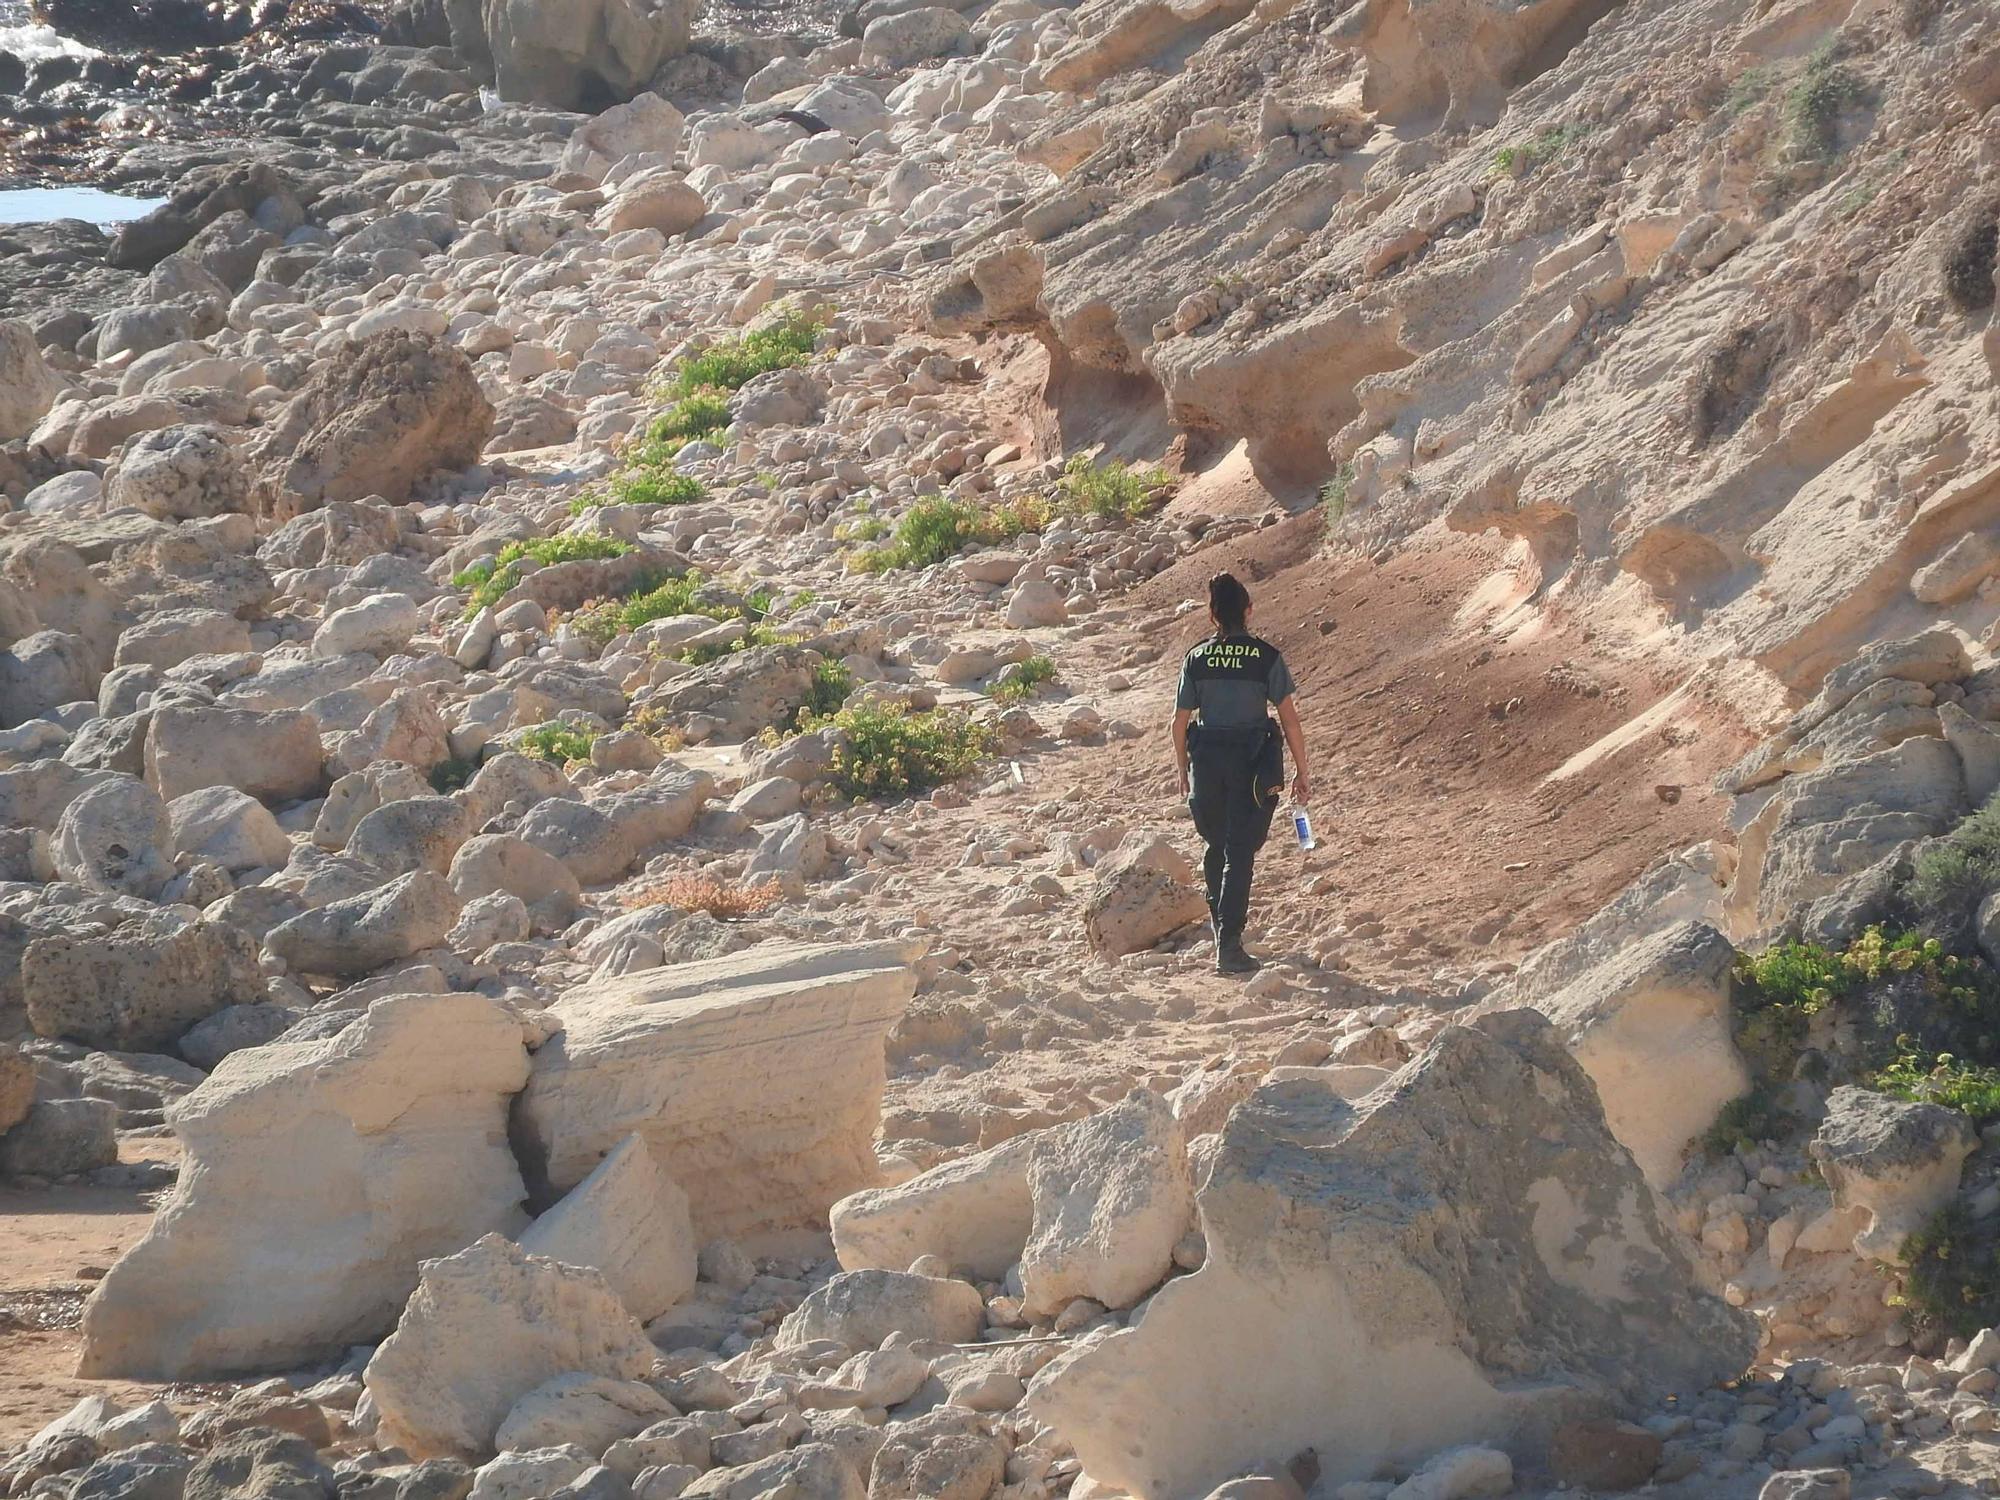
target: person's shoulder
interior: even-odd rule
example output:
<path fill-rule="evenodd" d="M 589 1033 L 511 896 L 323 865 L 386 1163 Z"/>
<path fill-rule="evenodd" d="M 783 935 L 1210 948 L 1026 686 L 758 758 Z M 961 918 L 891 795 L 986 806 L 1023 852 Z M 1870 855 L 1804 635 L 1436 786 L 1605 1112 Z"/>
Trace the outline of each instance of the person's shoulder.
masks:
<path fill-rule="evenodd" d="M 1250 642 L 1274 658 L 1282 659 L 1282 652 L 1278 646 L 1265 638 L 1252 636 Z"/>
<path fill-rule="evenodd" d="M 1195 642 L 1184 654 L 1183 662 L 1190 662 L 1197 658 L 1205 655 L 1214 642 L 1214 637 L 1203 637 Z"/>

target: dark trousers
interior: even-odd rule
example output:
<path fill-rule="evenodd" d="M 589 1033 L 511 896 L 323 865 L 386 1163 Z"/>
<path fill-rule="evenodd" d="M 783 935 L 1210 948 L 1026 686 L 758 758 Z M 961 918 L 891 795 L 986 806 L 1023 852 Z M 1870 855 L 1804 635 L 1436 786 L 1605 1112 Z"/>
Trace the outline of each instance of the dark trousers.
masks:
<path fill-rule="evenodd" d="M 1269 733 L 1263 726 L 1252 730 L 1200 730 L 1198 725 L 1190 738 L 1191 778 L 1190 807 L 1197 831 L 1207 845 L 1204 862 L 1208 904 L 1220 944 L 1239 942 L 1246 921 L 1256 856 L 1269 835 L 1283 773 L 1273 781 L 1269 768 Z"/>

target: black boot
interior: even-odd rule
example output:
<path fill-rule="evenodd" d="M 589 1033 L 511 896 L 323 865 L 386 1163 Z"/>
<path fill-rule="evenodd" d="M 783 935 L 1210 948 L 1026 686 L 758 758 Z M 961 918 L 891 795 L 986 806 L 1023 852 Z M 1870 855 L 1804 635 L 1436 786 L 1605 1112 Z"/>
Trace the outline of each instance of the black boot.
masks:
<path fill-rule="evenodd" d="M 1242 948 L 1240 936 L 1218 939 L 1215 967 L 1218 974 L 1241 975 L 1255 973 L 1261 969 L 1261 962 Z"/>

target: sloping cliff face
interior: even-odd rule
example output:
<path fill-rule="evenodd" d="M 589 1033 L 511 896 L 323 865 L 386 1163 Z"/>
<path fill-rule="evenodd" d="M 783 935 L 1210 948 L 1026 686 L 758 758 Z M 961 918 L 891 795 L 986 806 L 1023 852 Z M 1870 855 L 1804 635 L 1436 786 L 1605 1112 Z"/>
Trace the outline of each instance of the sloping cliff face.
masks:
<path fill-rule="evenodd" d="M 1519 567 L 1541 600 L 1596 614 L 1606 640 L 1702 659 L 1746 657 L 1799 693 L 1864 642 L 1945 619 L 1978 636 L 1997 616 L 1987 585 L 2000 551 L 1974 534 L 2000 514 L 1992 301 L 2000 56 L 1993 5 L 1579 2 L 1160 5 L 1153 0 L 1092 0 L 1076 13 L 1079 37 L 1046 71 L 1071 97 L 1026 148 L 1061 180 L 1023 208 L 1009 231 L 963 251 L 932 306 L 942 326 L 1034 326 L 1074 364 L 1144 378 L 1173 423 L 1242 439 L 1276 484 L 1331 481 L 1343 537 L 1372 550 L 1434 524 L 1519 538 Z"/>

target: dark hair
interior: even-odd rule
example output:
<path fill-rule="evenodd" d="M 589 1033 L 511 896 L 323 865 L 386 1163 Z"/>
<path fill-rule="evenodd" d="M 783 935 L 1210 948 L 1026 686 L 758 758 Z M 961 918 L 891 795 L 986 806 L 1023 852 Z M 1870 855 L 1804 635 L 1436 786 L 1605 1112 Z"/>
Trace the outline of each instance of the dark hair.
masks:
<path fill-rule="evenodd" d="M 1225 572 L 1213 576 L 1208 583 L 1209 608 L 1219 625 L 1227 632 L 1239 632 L 1246 628 L 1250 599 L 1248 589 L 1231 574 Z"/>

